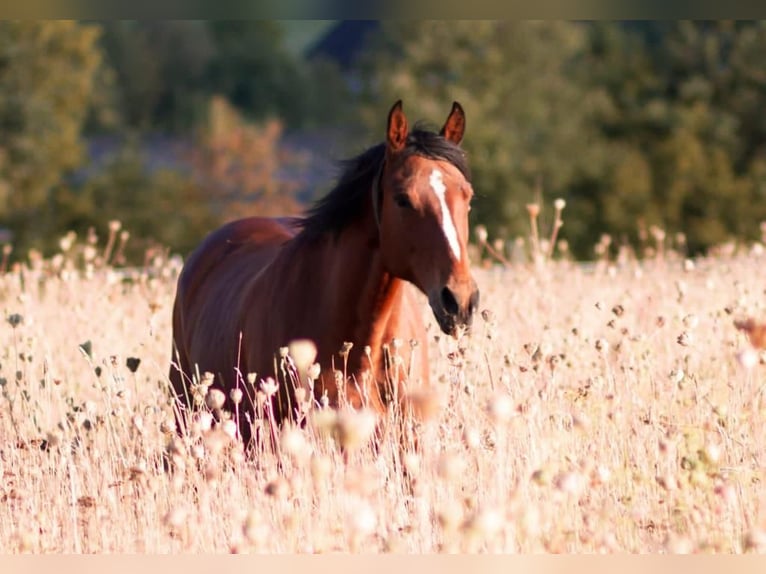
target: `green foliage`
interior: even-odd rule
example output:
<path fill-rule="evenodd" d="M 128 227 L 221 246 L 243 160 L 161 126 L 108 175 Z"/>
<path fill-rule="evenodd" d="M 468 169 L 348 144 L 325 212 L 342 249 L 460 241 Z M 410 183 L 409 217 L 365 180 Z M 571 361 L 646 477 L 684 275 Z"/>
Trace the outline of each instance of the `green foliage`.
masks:
<path fill-rule="evenodd" d="M 188 132 L 204 119 L 207 104 L 212 97 L 223 96 L 252 120 L 262 121 L 275 116 L 292 128 L 330 120 L 341 110 L 345 95 L 344 86 L 335 66 L 324 63 L 318 68 L 309 66 L 285 47 L 283 28 L 276 21 L 162 21 L 154 22 L 120 21 L 104 23 L 103 47 L 116 77 L 115 98 L 125 126 L 138 130 L 159 129 Z M 326 105 L 323 109 L 317 109 L 318 102 Z"/>
<path fill-rule="evenodd" d="M 61 186 L 54 192 L 47 215 L 52 232 L 45 247 L 54 248 L 59 237 L 72 230 L 82 236 L 92 226 L 101 237 L 107 237 L 109 222 L 117 219 L 130 234 L 125 256 L 132 263 L 142 263 L 146 249 L 159 245 L 173 247 L 174 251 L 186 254 L 211 230 L 220 222 L 211 208 L 207 192 L 191 177 L 166 169 L 149 172 L 145 167 L 145 159 L 135 143 L 129 143 L 110 160 L 105 168 L 81 186 Z"/>
<path fill-rule="evenodd" d="M 467 147 L 475 176 L 475 221 L 485 223 L 493 233 L 511 237 L 528 233 L 525 204 L 539 200 L 535 193 L 538 181 L 547 201 L 558 196 L 568 200 L 562 232 L 578 257 L 591 257 L 593 246 L 604 232 L 636 244 L 640 228 L 655 224 L 671 232 L 685 232 L 691 251 L 702 250 L 733 237 L 755 238 L 766 215 L 766 120 L 762 113 L 766 102 L 766 76 L 761 69 L 766 50 L 765 23 L 697 22 L 640 23 L 488 22 L 401 22 L 388 25 L 361 71 L 366 88 L 362 121 L 369 127 L 381 130 L 381 109 L 400 96 L 412 114 L 437 119 L 452 99 L 461 100 L 468 113 Z"/>
<path fill-rule="evenodd" d="M 51 188 L 59 182 L 65 173 L 79 165 L 82 159 L 80 130 L 89 110 L 95 73 L 101 61 L 101 55 L 97 48 L 98 28 L 65 21 L 18 22 L 0 21 L 0 224 L 11 228 L 22 242 L 31 236 L 44 233 L 37 220 L 37 210 L 47 202 Z"/>

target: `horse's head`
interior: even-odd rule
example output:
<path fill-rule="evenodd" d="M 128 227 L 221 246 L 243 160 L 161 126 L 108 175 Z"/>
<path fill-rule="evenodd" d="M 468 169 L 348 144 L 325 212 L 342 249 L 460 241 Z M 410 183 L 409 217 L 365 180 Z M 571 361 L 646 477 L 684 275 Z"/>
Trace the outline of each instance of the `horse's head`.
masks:
<path fill-rule="evenodd" d="M 391 273 L 416 285 L 427 297 L 438 324 L 445 334 L 455 335 L 458 327 L 469 327 L 479 299 L 479 291 L 471 272 L 466 244 L 468 237 L 468 214 L 473 191 L 468 178 L 464 154 L 459 146 L 464 134 L 465 116 L 461 106 L 456 102 L 439 134 L 417 130 L 411 134 L 399 100 L 391 109 L 388 120 L 385 158 L 378 183 L 379 188 L 374 199 L 380 230 L 381 249 L 385 265 Z"/>

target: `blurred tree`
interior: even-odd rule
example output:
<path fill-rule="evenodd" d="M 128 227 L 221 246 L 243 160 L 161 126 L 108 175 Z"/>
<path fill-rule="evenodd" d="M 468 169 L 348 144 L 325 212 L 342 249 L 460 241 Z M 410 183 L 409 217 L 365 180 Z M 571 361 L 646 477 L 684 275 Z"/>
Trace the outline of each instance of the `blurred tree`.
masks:
<path fill-rule="evenodd" d="M 337 66 L 330 62 L 309 64 L 286 48 L 282 25 L 274 21 L 115 21 L 104 22 L 103 47 L 116 79 L 114 97 L 125 127 L 142 131 L 155 130 L 182 132 L 193 131 L 197 123 L 204 122 L 208 101 L 216 95 L 222 95 L 249 119 L 256 121 L 277 118 L 287 126 L 294 127 L 331 122 L 342 109 L 346 91 Z"/>
<path fill-rule="evenodd" d="M 206 100 L 211 88 L 207 75 L 217 53 L 217 49 L 206 22 L 188 21 L 109 21 L 103 23 L 104 31 L 102 44 L 108 61 L 116 77 L 116 100 L 125 127 L 141 130 L 161 130 L 182 131 L 190 129 L 203 111 Z"/>
<path fill-rule="evenodd" d="M 50 219 L 51 232 L 43 245 L 47 250 L 55 249 L 59 238 L 72 229 L 83 237 L 88 228 L 93 227 L 101 237 L 107 237 L 109 221 L 120 220 L 123 230 L 131 233 L 125 254 L 130 264 L 142 263 L 146 249 L 157 245 L 170 246 L 176 252 L 186 254 L 208 233 L 219 224 L 220 220 L 210 206 L 208 191 L 190 175 L 166 168 L 151 172 L 146 169 L 146 160 L 140 147 L 133 141 L 127 143 L 105 166 L 102 170 L 80 186 L 62 185 L 55 190 L 46 216 Z"/>
<path fill-rule="evenodd" d="M 280 148 L 279 141 L 282 134 L 282 124 L 276 120 L 269 120 L 262 125 L 253 125 L 244 120 L 234 107 L 222 96 L 211 99 L 207 120 L 199 129 L 197 143 L 190 157 L 195 179 L 201 182 L 208 190 L 208 203 L 215 211 L 220 221 L 228 221 L 249 215 L 272 216 L 284 215 L 299 212 L 299 205 L 295 198 L 297 187 L 294 172 L 300 170 L 301 158 Z"/>
<path fill-rule="evenodd" d="M 756 101 L 766 104 L 758 82 L 764 79 L 758 68 L 744 63 L 756 61 L 756 53 L 766 58 L 766 28 L 760 23 L 702 22 L 665 22 L 622 25 L 601 22 L 592 26 L 589 47 L 583 59 L 583 72 L 594 89 L 603 90 L 605 104 L 598 109 L 593 119 L 610 146 L 604 175 L 582 199 L 596 204 L 596 229 L 635 236 L 637 220 L 663 227 L 672 232 L 685 232 L 691 251 L 699 251 L 734 237 L 757 237 L 759 224 L 766 216 L 763 181 L 764 123 L 756 120 L 752 111 Z"/>
<path fill-rule="evenodd" d="M 9 227 L 14 233 L 15 241 L 23 244 L 48 232 L 37 218 L 40 208 L 46 204 L 53 188 L 67 171 L 79 166 L 83 158 L 79 131 L 89 111 L 95 74 L 102 60 L 97 44 L 99 27 L 67 21 L 2 21 L 0 25 L 0 224 Z"/>

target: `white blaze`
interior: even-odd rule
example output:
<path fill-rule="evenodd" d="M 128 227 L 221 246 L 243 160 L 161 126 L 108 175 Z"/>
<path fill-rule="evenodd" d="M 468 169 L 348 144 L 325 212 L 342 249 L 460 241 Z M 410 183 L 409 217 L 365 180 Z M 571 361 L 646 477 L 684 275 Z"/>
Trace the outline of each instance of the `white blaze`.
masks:
<path fill-rule="evenodd" d="M 441 170 L 434 169 L 430 176 L 430 184 L 440 203 L 442 215 L 442 228 L 447 241 L 457 260 L 460 260 L 461 252 L 457 234 L 450 211 L 446 202 L 446 188 L 443 182 Z"/>

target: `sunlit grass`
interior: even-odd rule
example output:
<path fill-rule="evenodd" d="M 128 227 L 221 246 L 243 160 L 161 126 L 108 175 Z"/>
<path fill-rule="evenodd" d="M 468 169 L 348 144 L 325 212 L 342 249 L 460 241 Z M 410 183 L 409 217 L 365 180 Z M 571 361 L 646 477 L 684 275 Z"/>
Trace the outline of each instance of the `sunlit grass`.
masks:
<path fill-rule="evenodd" d="M 180 262 L 158 257 L 144 270 L 120 271 L 103 262 L 119 247 L 113 238 L 106 252 L 92 242 L 65 241 L 62 253 L 49 261 L 36 257 L 0 277 L 0 384 L 0 552 L 439 552 L 737 552 L 766 550 L 766 520 L 763 485 L 766 454 L 763 356 L 746 338 L 765 317 L 764 253 L 760 244 L 747 250 L 723 249 L 715 257 L 688 261 L 655 239 L 655 255 L 641 264 L 631 257 L 608 258 L 588 267 L 551 259 L 551 243 L 537 241 L 535 263 L 477 269 L 483 308 L 471 334 L 457 341 L 441 335 L 424 303 L 429 330 L 433 394 L 413 394 L 413 405 L 431 417 L 415 427 L 421 449 L 400 451 L 399 442 L 387 434 L 375 453 L 367 440 L 375 428 L 369 412 L 331 414 L 305 396 L 306 426 L 285 426 L 274 450 L 262 445 L 257 456 L 248 456 L 232 437 L 233 427 L 216 424 L 212 414 L 224 397 L 205 395 L 187 438 L 175 437 L 167 391 L 171 309 Z M 310 376 L 313 357 L 310 347 L 292 346 L 303 376 Z M 269 392 L 261 379 L 252 381 L 253 392 Z M 750 317 L 750 332 L 734 325 Z M 511 249 L 494 245 L 511 262 Z"/>

